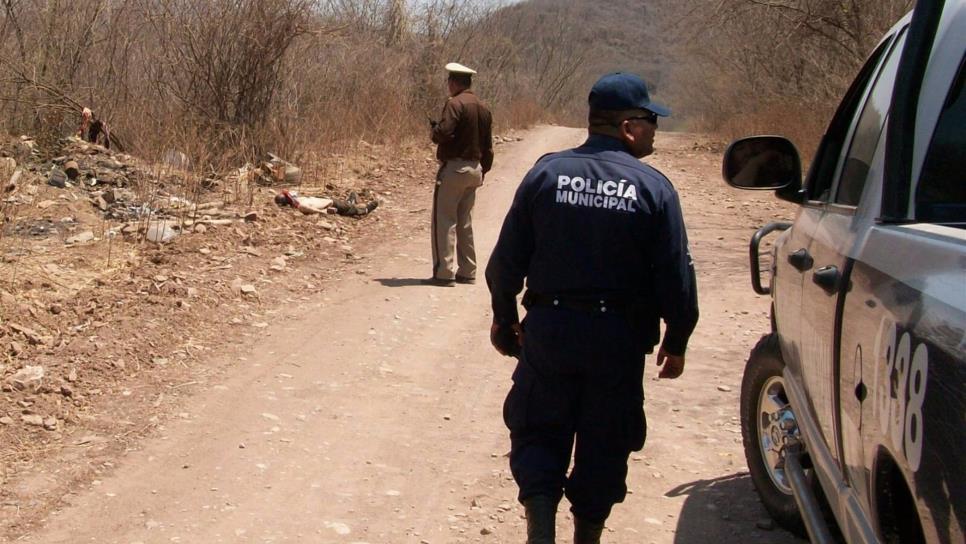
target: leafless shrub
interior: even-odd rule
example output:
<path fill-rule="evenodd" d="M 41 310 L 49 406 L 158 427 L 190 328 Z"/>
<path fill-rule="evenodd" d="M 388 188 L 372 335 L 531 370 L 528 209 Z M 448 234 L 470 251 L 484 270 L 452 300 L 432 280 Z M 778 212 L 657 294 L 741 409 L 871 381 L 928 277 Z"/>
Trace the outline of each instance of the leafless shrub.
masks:
<path fill-rule="evenodd" d="M 424 134 L 427 116 L 437 116 L 445 96 L 443 63 L 457 61 L 478 68 L 477 91 L 492 104 L 499 127 L 524 125 L 548 118 L 582 126 L 586 113 L 586 93 L 593 81 L 608 70 L 641 72 L 687 127 L 729 134 L 750 128 L 766 131 L 791 128 L 812 136 L 821 130 L 840 93 L 884 29 L 908 7 L 910 0 L 694 0 L 689 2 L 616 0 L 610 2 L 534 0 L 503 6 L 482 0 L 113 0 L 0 0 L 0 126 L 12 133 L 27 133 L 52 140 L 77 131 L 79 110 L 87 105 L 109 122 L 117 142 L 144 156 L 162 156 L 169 148 L 186 152 L 198 169 L 235 167 L 269 149 L 294 160 L 305 154 L 339 151 L 358 141 L 389 142 Z"/>
<path fill-rule="evenodd" d="M 744 128 L 762 132 L 783 132 L 801 140 L 807 150 L 815 144 L 841 95 L 880 37 L 911 5 L 910 0 L 696 0 L 669 12 L 669 23 L 682 38 L 674 44 L 673 55 L 686 61 L 673 75 L 673 92 L 692 128 L 717 132 L 727 136 L 739 135 Z"/>

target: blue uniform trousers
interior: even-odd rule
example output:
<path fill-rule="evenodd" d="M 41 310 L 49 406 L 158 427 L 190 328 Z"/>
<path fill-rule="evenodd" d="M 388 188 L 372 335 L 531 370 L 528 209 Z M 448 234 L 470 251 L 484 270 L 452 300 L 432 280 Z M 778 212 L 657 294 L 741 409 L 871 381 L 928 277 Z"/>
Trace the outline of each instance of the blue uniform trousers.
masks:
<path fill-rule="evenodd" d="M 546 495 L 559 499 L 565 492 L 575 515 L 589 521 L 602 522 L 607 518 L 614 504 L 623 501 L 626 494 L 627 461 L 629 454 L 642 448 L 647 433 L 643 407 L 643 373 L 645 348 L 624 317 L 560 308 L 537 307 L 530 309 L 524 321 L 524 347 L 513 377 L 514 383 L 504 403 L 504 420 L 511 433 L 510 468 L 520 490 L 521 502 L 534 495 Z M 573 466 L 568 475 L 572 452 Z"/>

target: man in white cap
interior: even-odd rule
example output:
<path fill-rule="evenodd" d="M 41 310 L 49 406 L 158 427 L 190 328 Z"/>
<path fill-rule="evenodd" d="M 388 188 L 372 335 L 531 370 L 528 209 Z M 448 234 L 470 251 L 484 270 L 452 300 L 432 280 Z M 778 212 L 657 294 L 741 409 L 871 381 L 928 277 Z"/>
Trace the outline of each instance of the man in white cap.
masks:
<path fill-rule="evenodd" d="M 433 275 L 423 283 L 440 286 L 451 286 L 455 283 L 474 284 L 477 268 L 472 226 L 472 212 L 477 188 L 482 185 L 484 176 L 491 168 L 493 160 L 492 131 L 492 117 L 488 108 L 471 90 L 473 70 L 458 63 L 449 63 L 445 67 L 449 75 L 447 80 L 449 97 L 444 107 L 439 121 L 431 121 L 431 139 L 437 146 L 437 158 L 440 163 L 434 194 L 431 236 L 432 240 Z M 454 267 L 454 246 L 456 254 L 456 271 Z"/>

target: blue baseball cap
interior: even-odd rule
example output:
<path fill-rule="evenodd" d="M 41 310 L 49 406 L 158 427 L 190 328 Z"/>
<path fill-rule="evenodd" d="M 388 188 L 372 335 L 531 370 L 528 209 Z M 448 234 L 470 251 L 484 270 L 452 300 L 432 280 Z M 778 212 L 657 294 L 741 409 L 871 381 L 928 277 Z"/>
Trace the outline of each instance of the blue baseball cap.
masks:
<path fill-rule="evenodd" d="M 645 109 L 663 117 L 669 116 L 671 112 L 666 106 L 651 101 L 645 82 L 638 76 L 632 73 L 616 72 L 602 76 L 592 87 L 588 99 L 591 109 L 617 111 L 637 109 Z"/>

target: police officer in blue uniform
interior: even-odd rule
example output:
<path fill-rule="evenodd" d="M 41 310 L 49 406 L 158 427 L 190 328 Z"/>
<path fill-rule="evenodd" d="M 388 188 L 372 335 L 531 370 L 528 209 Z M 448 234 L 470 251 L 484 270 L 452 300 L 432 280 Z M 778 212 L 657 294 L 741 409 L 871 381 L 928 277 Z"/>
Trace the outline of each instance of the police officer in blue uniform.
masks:
<path fill-rule="evenodd" d="M 660 341 L 659 321 L 663 319 L 667 328 L 656 358 L 661 378 L 677 378 L 684 370 L 686 345 L 698 318 L 695 276 L 678 197 L 668 178 L 638 159 L 652 153 L 658 117 L 670 114 L 666 108 L 651 101 L 645 84 L 636 74 L 614 73 L 598 79 L 589 96 L 589 138 L 579 147 L 541 157 L 520 184 L 485 272 L 495 314 L 490 339 L 501 354 L 518 356 L 511 389 L 504 404 L 504 419 L 511 437 L 510 465 L 527 518 L 528 544 L 553 544 L 558 501 L 566 494 L 575 518 L 574 542 L 578 544 L 598 543 L 611 508 L 625 498 L 628 455 L 643 448 L 646 432 L 643 404 L 643 359 Z M 516 299 L 526 280 L 527 290 L 521 301 L 527 312 L 523 324 L 519 322 Z"/>

